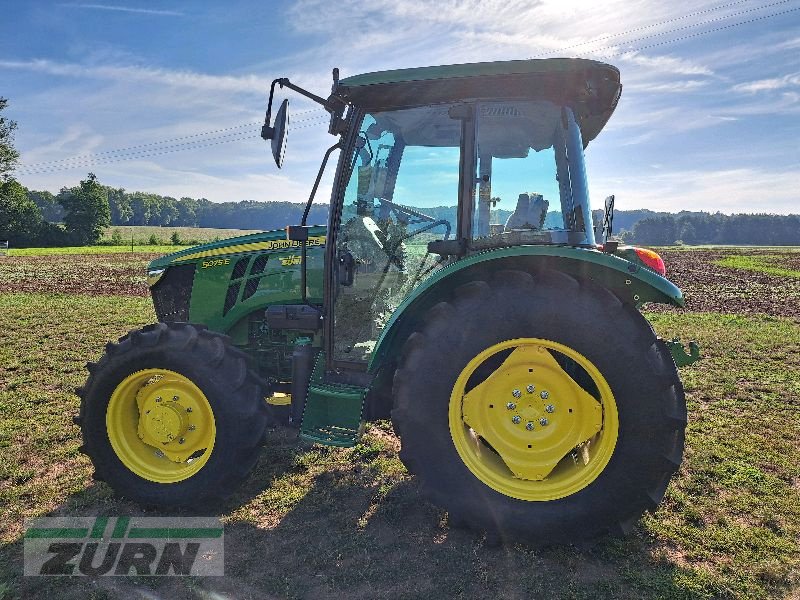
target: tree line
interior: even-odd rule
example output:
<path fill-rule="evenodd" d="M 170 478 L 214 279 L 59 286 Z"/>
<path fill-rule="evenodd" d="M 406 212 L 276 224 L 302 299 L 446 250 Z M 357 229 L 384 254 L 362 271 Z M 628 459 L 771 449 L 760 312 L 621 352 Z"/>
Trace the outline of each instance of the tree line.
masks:
<path fill-rule="evenodd" d="M 0 240 L 8 240 L 12 247 L 90 245 L 98 242 L 106 227 L 117 225 L 140 225 L 272 230 L 300 222 L 304 204 L 289 202 L 264 202 L 248 201 L 215 203 L 206 199 L 176 198 L 141 192 L 127 192 L 123 189 L 102 185 L 91 172 L 77 187 L 62 188 L 57 195 L 47 191 L 29 190 L 10 177 L 0 183 Z M 323 224 L 327 222 L 328 204 L 313 205 L 307 221 L 311 224 Z"/>
<path fill-rule="evenodd" d="M 99 185 L 107 199 L 110 212 L 110 225 L 196 227 L 240 229 L 260 229 L 267 230 L 281 228 L 288 223 L 298 223 L 305 205 L 294 202 L 261 202 L 248 200 L 216 203 L 204 198 L 196 199 L 188 197 L 176 198 L 143 192 L 128 192 L 122 188 Z M 50 192 L 29 190 L 28 197 L 39 209 L 44 220 L 55 223 L 62 222 L 64 217 L 63 197 L 72 193 L 72 188 L 63 188 L 59 194 L 54 195 Z M 309 215 L 309 223 L 324 225 L 327 221 L 328 208 L 326 204 L 314 204 Z"/>
<path fill-rule="evenodd" d="M 622 232 L 622 239 L 627 242 L 651 245 L 687 244 L 691 245 L 708 244 L 743 245 L 800 245 L 800 215 L 748 214 L 739 214 L 727 215 L 720 213 L 694 212 L 685 211 L 675 214 L 662 214 L 641 219 L 635 222 L 630 230 Z"/>
<path fill-rule="evenodd" d="M 12 179 L 0 183 L 0 239 L 8 239 L 13 246 L 43 245 L 48 246 L 96 244 L 106 226 L 128 225 L 171 226 L 270 230 L 300 221 L 304 205 L 299 203 L 245 201 L 216 203 L 203 198 L 175 198 L 142 192 L 131 192 L 101 184 L 93 174 L 77 186 L 63 189 L 55 195 L 47 191 L 28 190 Z M 644 210 L 616 211 L 614 219 L 615 234 L 625 242 L 645 245 L 702 244 L 758 245 L 800 245 L 800 215 L 748 214 L 732 214 L 683 211 L 677 214 Z M 328 204 L 312 204 L 308 223 L 327 224 Z M 455 222 L 455 207 L 441 206 L 426 210 L 431 216 Z M 510 212 L 497 210 L 495 221 L 504 222 Z"/>

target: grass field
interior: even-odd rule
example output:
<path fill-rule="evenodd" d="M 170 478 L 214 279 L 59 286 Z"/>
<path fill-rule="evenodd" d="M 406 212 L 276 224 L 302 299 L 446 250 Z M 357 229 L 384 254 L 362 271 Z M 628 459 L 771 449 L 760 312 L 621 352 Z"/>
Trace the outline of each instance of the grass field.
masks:
<path fill-rule="evenodd" d="M 782 266 L 785 262 L 781 255 L 775 255 L 765 254 L 756 256 L 727 256 L 715 262 L 719 265 L 732 268 L 764 273 L 784 277 L 800 278 L 800 253 L 791 264 L 792 267 L 797 266 L 797 268 L 788 268 Z"/>
<path fill-rule="evenodd" d="M 146 244 L 154 236 L 159 243 L 169 244 L 173 234 L 177 233 L 180 240 L 198 243 L 255 233 L 261 230 L 252 230 L 209 228 L 181 227 L 139 226 L 111 226 L 105 230 L 101 241 L 107 242 L 111 240 L 113 235 L 118 232 L 124 243 L 130 245 L 132 237 L 135 244 Z"/>
<path fill-rule="evenodd" d="M 260 232 L 260 230 L 250 230 L 206 228 L 141 226 L 116 226 L 105 229 L 99 245 L 93 246 L 31 248 L 12 248 L 7 251 L 7 256 L 34 256 L 57 255 L 124 253 L 150 253 L 165 254 L 180 250 L 187 246 Z M 119 232 L 122 242 L 118 245 L 108 245 L 115 232 Z M 171 244 L 171 238 L 174 233 L 178 234 L 181 245 Z M 148 243 L 152 239 L 156 244 Z M 130 243 L 133 238 L 133 247 Z"/>
<path fill-rule="evenodd" d="M 182 249 L 182 247 L 173 245 L 135 245 L 132 253 L 131 246 L 86 246 L 64 247 L 27 248 L 11 249 L 7 252 L 9 257 L 20 256 L 49 256 L 74 255 L 129 254 L 149 253 L 156 255 L 161 255 L 177 251 Z"/>
<path fill-rule="evenodd" d="M 71 419 L 79 404 L 72 390 L 85 380 L 84 362 L 97 359 L 106 341 L 155 319 L 143 281 L 143 267 L 152 255 L 138 253 L 123 260 L 107 255 L 62 257 L 12 256 L 0 261 L 0 417 L 0 598 L 469 598 L 661 599 L 688 598 L 800 598 L 800 387 L 800 280 L 772 269 L 796 270 L 795 255 L 777 249 L 738 251 L 729 249 L 665 252 L 666 267 L 689 297 L 687 312 L 648 306 L 648 316 L 661 336 L 698 339 L 705 359 L 682 371 L 689 407 L 686 459 L 657 512 L 644 516 L 628 539 L 605 539 L 592 548 L 489 547 L 479 535 L 449 527 L 447 514 L 425 503 L 397 457 L 399 443 L 387 422 L 369 427 L 362 444 L 348 451 L 317 446 L 299 448 L 288 432 L 272 434 L 252 477 L 219 511 L 225 523 L 225 578 L 26 578 L 21 576 L 23 518 L 44 515 L 158 515 L 115 497 L 106 485 L 92 480 L 90 462 L 78 451 L 81 441 Z"/>

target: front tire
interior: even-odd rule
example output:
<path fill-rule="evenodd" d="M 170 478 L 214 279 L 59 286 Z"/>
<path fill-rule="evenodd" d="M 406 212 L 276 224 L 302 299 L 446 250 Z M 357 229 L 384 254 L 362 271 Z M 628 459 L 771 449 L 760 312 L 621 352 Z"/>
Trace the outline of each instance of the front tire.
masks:
<path fill-rule="evenodd" d="M 86 385 L 79 390 L 81 405 L 80 418 L 85 452 L 93 462 L 96 478 L 109 484 L 118 494 L 145 505 L 186 506 L 224 499 L 243 481 L 257 461 L 268 420 L 268 412 L 260 382 L 248 369 L 245 354 L 232 346 L 228 337 L 187 323 L 159 323 L 129 333 L 116 344 L 109 342 L 101 361 L 86 366 L 91 370 Z"/>
<path fill-rule="evenodd" d="M 532 275 L 521 271 L 500 271 L 492 279 L 473 281 L 455 290 L 451 300 L 434 305 L 420 329 L 408 339 L 394 381 L 394 423 L 403 443 L 400 456 L 407 468 L 418 476 L 422 492 L 449 513 L 451 520 L 508 541 L 522 541 L 536 545 L 582 542 L 606 533 L 627 533 L 644 511 L 656 507 L 682 458 L 686 412 L 683 390 L 670 354 L 638 311 L 598 285 L 545 269 Z"/>

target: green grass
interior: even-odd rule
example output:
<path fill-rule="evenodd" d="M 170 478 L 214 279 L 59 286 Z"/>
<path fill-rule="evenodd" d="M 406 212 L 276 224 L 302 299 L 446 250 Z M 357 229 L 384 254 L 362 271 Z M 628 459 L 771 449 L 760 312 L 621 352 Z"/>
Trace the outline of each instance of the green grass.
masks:
<path fill-rule="evenodd" d="M 131 246 L 80 246 L 78 247 L 61 247 L 10 249 L 8 252 L 8 256 L 35 256 L 58 255 L 87 254 L 98 254 L 131 253 Z M 154 253 L 165 254 L 175 252 L 184 248 L 180 246 L 168 245 L 135 245 L 133 253 Z"/>
<path fill-rule="evenodd" d="M 210 228 L 140 226 L 114 226 L 107 228 L 104 232 L 99 245 L 95 246 L 75 247 L 40 248 L 11 248 L 8 252 L 8 256 L 26 256 L 76 254 L 96 254 L 134 252 L 159 253 L 164 254 L 179 251 L 188 245 L 192 245 L 255 233 L 261 230 L 249 230 Z M 120 233 L 123 243 L 115 246 L 105 245 L 109 243 L 115 231 Z M 170 241 L 173 233 L 178 233 L 182 245 L 173 245 Z M 157 245 L 147 244 L 152 236 L 156 236 Z M 132 236 L 134 241 L 133 248 L 131 244 Z"/>
<path fill-rule="evenodd" d="M 535 550 L 521 546 L 491 549 L 475 534 L 447 527 L 447 515 L 425 503 L 397 457 L 398 443 L 387 423 L 370 426 L 362 444 L 352 450 L 297 446 L 289 432 L 273 432 L 252 477 L 219 511 L 226 525 L 225 578 L 103 578 L 97 579 L 22 578 L 22 518 L 40 515 L 143 515 L 142 508 L 114 496 L 106 485 L 92 481 L 90 461 L 78 451 L 80 436 L 70 419 L 79 406 L 72 389 L 85 381 L 84 362 L 97 359 L 106 341 L 155 319 L 148 298 L 44 294 L 0 294 L 0 328 L 5 334 L 0 349 L 0 583 L 0 597 L 112 598 L 147 597 L 217 597 L 484 598 L 488 597 L 590 599 L 787 598 L 798 591 L 800 523 L 800 376 L 800 322 L 772 317 L 679 313 L 649 315 L 660 335 L 699 340 L 705 359 L 682 371 L 689 402 L 686 460 L 657 512 L 642 519 L 631 538 L 604 540 L 592 549 L 559 548 Z"/>
<path fill-rule="evenodd" d="M 731 255 L 713 262 L 718 265 L 722 266 L 750 271 L 759 272 L 782 277 L 800 278 L 800 270 L 789 269 L 775 263 L 783 258 L 776 255 L 752 255 L 748 256 L 740 255 Z"/>
<path fill-rule="evenodd" d="M 119 232 L 123 242 L 130 246 L 132 236 L 135 243 L 147 243 L 152 235 L 163 243 L 169 243 L 173 233 L 177 233 L 181 240 L 187 240 L 198 243 L 239 236 L 260 232 L 261 230 L 228 229 L 220 228 L 176 227 L 144 226 L 111 226 L 105 230 L 102 239 L 106 242 L 110 241 L 115 232 Z"/>

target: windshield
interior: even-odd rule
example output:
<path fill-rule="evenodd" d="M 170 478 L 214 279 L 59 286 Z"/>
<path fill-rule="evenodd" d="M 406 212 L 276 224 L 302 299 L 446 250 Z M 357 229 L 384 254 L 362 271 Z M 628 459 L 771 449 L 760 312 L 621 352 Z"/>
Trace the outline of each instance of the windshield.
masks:
<path fill-rule="evenodd" d="M 472 220 L 472 249 L 530 243 L 560 243 L 591 246 L 594 242 L 579 129 L 570 110 L 545 101 L 494 101 L 478 103 L 476 114 L 476 182 L 474 210 Z"/>

